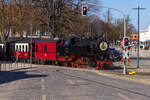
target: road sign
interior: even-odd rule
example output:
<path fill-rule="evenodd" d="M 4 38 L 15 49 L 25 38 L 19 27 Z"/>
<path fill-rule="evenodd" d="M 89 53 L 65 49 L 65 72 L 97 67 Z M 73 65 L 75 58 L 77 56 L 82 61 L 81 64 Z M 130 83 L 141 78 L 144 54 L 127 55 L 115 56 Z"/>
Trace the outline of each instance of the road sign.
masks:
<path fill-rule="evenodd" d="M 132 43 L 133 46 L 136 46 L 136 43 Z"/>
<path fill-rule="evenodd" d="M 122 57 L 121 62 L 131 62 L 131 58 L 130 60 L 128 53 L 129 55 L 129 50 L 132 48 L 129 46 L 124 46 L 123 40 L 122 39 L 121 45 L 121 49 L 123 53 L 123 59 Z"/>
<path fill-rule="evenodd" d="M 122 57 L 121 62 L 125 62 L 126 59 L 128 61 L 126 62 L 131 62 L 131 58 L 130 60 L 128 53 L 129 54 L 128 50 L 124 51 L 126 50 L 123 50 L 123 59 Z"/>

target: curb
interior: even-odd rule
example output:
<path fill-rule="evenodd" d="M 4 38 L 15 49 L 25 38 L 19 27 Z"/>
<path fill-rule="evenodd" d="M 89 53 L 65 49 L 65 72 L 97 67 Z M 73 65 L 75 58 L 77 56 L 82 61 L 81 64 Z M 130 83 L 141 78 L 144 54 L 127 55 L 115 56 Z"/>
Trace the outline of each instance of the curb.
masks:
<path fill-rule="evenodd" d="M 122 75 L 124 74 L 120 75 L 114 74 L 101 72 L 95 72 L 99 75 L 105 76 L 109 77 L 114 78 L 127 80 L 136 82 L 141 83 L 148 85 L 150 85 L 150 79 L 141 79 L 137 78 L 132 75 Z M 131 77 L 132 76 L 134 77 Z"/>

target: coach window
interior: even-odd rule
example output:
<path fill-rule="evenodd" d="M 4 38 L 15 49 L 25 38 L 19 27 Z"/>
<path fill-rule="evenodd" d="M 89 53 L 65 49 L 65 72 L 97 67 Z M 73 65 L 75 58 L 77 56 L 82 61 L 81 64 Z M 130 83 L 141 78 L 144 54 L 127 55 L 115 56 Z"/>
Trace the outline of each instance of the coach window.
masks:
<path fill-rule="evenodd" d="M 18 51 L 18 45 L 16 45 L 16 51 Z"/>
<path fill-rule="evenodd" d="M 21 44 L 19 47 L 19 51 L 21 51 Z"/>
<path fill-rule="evenodd" d="M 48 46 L 44 45 L 44 52 L 47 52 L 47 47 Z"/>
<path fill-rule="evenodd" d="M 26 45 L 26 52 L 28 52 L 28 45 Z"/>
<path fill-rule="evenodd" d="M 22 45 L 22 51 L 25 52 L 24 47 L 24 45 Z"/>
<path fill-rule="evenodd" d="M 15 51 L 19 51 L 19 45 L 17 45 L 17 50 Z"/>
<path fill-rule="evenodd" d="M 36 45 L 36 52 L 38 52 L 38 45 Z"/>
<path fill-rule="evenodd" d="M 22 50 L 22 46 L 20 44 L 19 48 L 21 52 Z"/>

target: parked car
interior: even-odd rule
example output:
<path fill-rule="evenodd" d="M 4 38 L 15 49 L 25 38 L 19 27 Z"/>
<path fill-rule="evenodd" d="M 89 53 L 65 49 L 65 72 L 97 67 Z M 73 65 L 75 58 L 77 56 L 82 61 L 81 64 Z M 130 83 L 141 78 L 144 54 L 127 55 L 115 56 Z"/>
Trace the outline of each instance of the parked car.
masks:
<path fill-rule="evenodd" d="M 117 50 L 114 48 L 109 48 L 109 52 L 113 57 L 114 61 L 120 61 L 123 56 L 123 53 L 121 51 Z"/>

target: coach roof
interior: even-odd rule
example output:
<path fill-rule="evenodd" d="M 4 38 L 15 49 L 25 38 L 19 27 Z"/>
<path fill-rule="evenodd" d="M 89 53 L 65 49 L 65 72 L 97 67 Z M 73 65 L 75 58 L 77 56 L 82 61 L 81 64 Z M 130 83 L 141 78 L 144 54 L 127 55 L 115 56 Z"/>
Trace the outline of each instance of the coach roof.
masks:
<path fill-rule="evenodd" d="M 15 43 L 29 43 L 33 42 L 31 43 L 40 42 L 58 42 L 55 40 L 44 39 L 38 38 L 32 38 L 32 40 L 31 42 L 31 38 L 21 38 L 23 39 L 16 40 Z"/>

